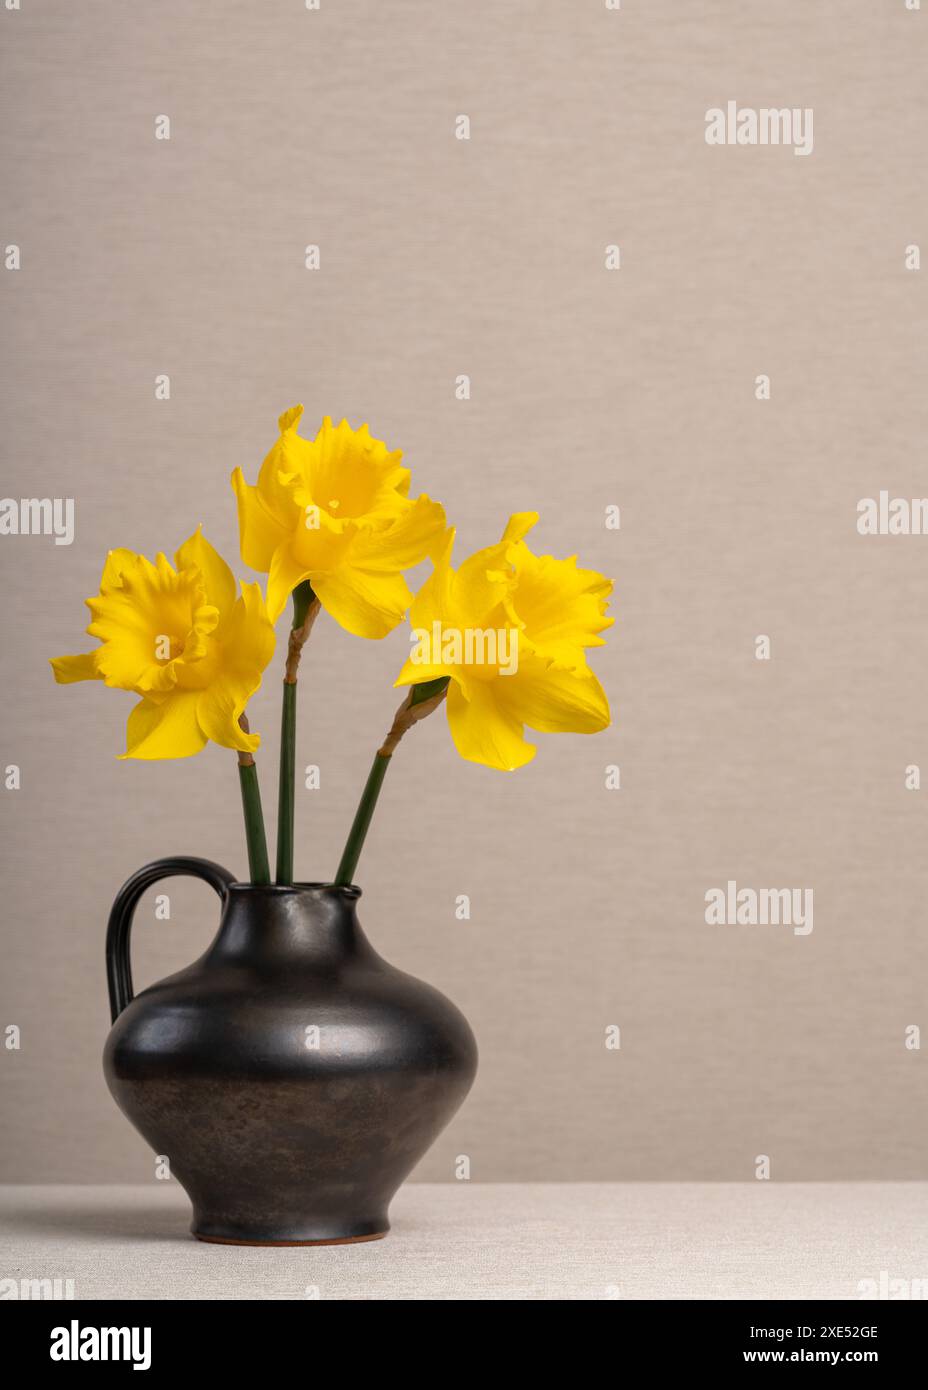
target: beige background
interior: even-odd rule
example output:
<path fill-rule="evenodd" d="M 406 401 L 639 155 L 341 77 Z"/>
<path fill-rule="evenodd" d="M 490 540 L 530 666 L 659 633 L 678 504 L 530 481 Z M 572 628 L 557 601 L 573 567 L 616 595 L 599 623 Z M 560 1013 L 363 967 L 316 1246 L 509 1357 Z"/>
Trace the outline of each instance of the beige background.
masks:
<path fill-rule="evenodd" d="M 905 791 L 904 767 L 928 764 L 928 538 L 860 538 L 854 528 L 859 497 L 926 495 L 925 274 L 903 269 L 905 246 L 927 241 L 925 65 L 928 17 L 895 0 L 649 0 L 447 4 L 350 0 L 142 5 L 25 1 L 2 13 L 4 201 L 0 241 L 22 246 L 22 270 L 0 273 L 7 346 L 1 375 L 5 496 L 74 496 L 78 535 L 70 549 L 40 537 L 3 537 L 2 763 L 22 766 L 22 790 L 0 792 L 4 854 L 1 1022 L 22 1028 L 21 1051 L 0 1050 L 5 1180 L 146 1181 L 153 1159 L 108 1098 L 98 1062 L 107 1027 L 102 951 L 106 912 L 119 883 L 145 860 L 182 851 L 245 867 L 234 757 L 214 747 L 188 763 L 118 763 L 130 699 L 94 686 L 55 688 L 45 657 L 84 647 L 85 609 L 108 546 L 173 551 L 198 521 L 239 570 L 231 468 L 254 476 L 283 408 L 303 399 L 310 430 L 324 413 L 370 421 L 458 525 L 462 552 L 495 539 L 511 509 L 539 508 L 538 545 L 616 575 L 619 621 L 597 663 L 618 717 L 601 737 L 544 739 L 534 765 L 511 777 L 461 763 L 440 717 L 418 729 L 395 762 L 363 864 L 363 922 L 381 951 L 451 994 L 473 1022 L 483 1057 L 473 1097 L 418 1171 L 421 1178 L 451 1179 L 455 1154 L 470 1154 L 474 1179 L 750 1179 L 762 1153 L 778 1179 L 925 1177 L 927 1052 L 904 1049 L 905 1027 L 926 1026 L 928 789 Z M 306 878 L 331 875 L 372 750 L 391 718 L 406 635 L 366 644 L 320 622 L 304 670 L 298 761 L 322 766 L 322 790 L 299 793 L 298 868 Z M 170 923 L 140 908 L 135 971 L 141 985 L 189 962 L 213 932 L 216 906 L 205 886 L 174 882 Z M 705 146 L 704 111 L 732 97 L 745 106 L 813 106 L 815 152 Z M 705 925 L 704 892 L 732 877 L 742 885 L 813 887 L 815 932 Z M 266 807 L 273 812 L 279 666 L 254 703 Z M 772 636 L 773 660 L 754 661 L 756 634 Z M 606 244 L 622 245 L 622 271 L 604 270 Z M 156 374 L 171 374 L 172 400 L 154 400 Z M 321 245 L 321 271 L 302 268 L 308 242 Z M 754 400 L 756 374 L 770 373 L 772 400 Z M 157 114 L 171 115 L 171 142 L 153 139 Z M 608 763 L 622 765 L 622 791 L 604 789 Z M 454 399 L 457 374 L 472 375 L 472 400 Z M 472 895 L 472 921 L 454 919 L 459 893 Z M 603 527 L 609 503 L 622 506 L 621 532 Z M 459 113 L 473 121 L 469 144 L 452 136 Z M 611 1023 L 622 1026 L 621 1052 L 603 1046 Z"/>

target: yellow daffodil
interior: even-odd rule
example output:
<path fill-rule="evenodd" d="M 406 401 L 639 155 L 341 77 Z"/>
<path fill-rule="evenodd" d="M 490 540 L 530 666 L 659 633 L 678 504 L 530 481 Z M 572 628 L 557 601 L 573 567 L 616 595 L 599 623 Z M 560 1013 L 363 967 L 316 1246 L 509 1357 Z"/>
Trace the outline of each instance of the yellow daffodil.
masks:
<path fill-rule="evenodd" d="M 538 731 L 592 733 L 609 726 L 609 703 L 600 683 L 586 663 L 586 648 L 604 644 L 600 633 L 614 621 L 604 615 L 613 583 L 600 574 L 577 567 L 576 557 L 566 560 L 534 555 L 523 538 L 538 519 L 536 513 L 523 513 L 512 516 L 500 542 L 471 556 L 456 571 L 450 566 L 454 532 L 449 529 L 434 572 L 414 601 L 409 615 L 417 645 L 395 684 L 407 687 L 448 676 L 447 702 L 449 726 L 458 751 L 465 759 L 503 770 L 517 769 L 532 760 L 537 749 L 523 737 L 524 726 Z"/>
<path fill-rule="evenodd" d="M 199 753 L 208 740 L 248 754 L 258 748 L 259 737 L 242 731 L 238 721 L 274 651 L 274 635 L 258 583 L 242 584 L 238 598 L 233 573 L 198 529 L 175 554 L 176 570 L 162 553 L 154 562 L 125 548 L 110 552 L 103 569 L 99 595 L 86 601 L 94 620 L 86 630 L 102 644 L 89 654 L 56 658 L 50 663 L 59 684 L 95 678 L 114 688 L 129 690 L 143 697 L 128 716 L 126 757 L 144 759 L 180 758 Z"/>
<path fill-rule="evenodd" d="M 280 437 L 263 462 L 256 487 L 246 484 L 240 468 L 231 475 L 238 504 L 242 559 L 249 567 L 268 574 L 267 603 L 272 621 L 280 615 L 292 590 L 307 579 L 321 604 L 348 632 L 369 638 L 382 638 L 400 623 L 413 598 L 402 573 L 432 554 L 445 529 L 444 509 L 425 495 L 409 500 L 410 472 L 401 466 L 401 455 L 370 435 L 367 424 L 354 431 L 344 419 L 337 427 L 327 417 L 314 441 L 305 439 L 297 431 L 303 406 L 295 406 L 279 418 Z"/>

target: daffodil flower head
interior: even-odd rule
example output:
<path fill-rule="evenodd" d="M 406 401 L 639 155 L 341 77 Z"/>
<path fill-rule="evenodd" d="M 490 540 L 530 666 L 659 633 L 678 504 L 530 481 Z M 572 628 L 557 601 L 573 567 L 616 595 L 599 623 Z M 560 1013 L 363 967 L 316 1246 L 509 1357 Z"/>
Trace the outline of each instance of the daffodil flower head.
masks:
<path fill-rule="evenodd" d="M 615 621 L 605 614 L 613 583 L 598 572 L 579 568 L 575 557 L 563 560 L 533 554 L 524 538 L 538 519 L 534 512 L 512 515 L 499 543 L 476 552 L 456 570 L 451 565 L 454 531 L 448 530 L 433 573 L 413 602 L 409 620 L 421 643 L 403 667 L 395 685 L 413 685 L 448 677 L 447 708 L 449 725 L 457 750 L 464 759 L 510 771 L 530 762 L 537 749 L 524 738 L 524 727 L 543 732 L 597 733 L 611 722 L 608 701 L 601 684 L 587 664 L 586 649 L 604 644 L 600 634 Z"/>
<path fill-rule="evenodd" d="M 268 574 L 267 601 L 271 620 L 277 620 L 295 586 L 308 579 L 323 608 L 351 633 L 373 639 L 383 638 L 401 622 L 413 598 L 403 573 L 432 555 L 446 528 L 443 508 L 424 495 L 409 499 L 410 471 L 401 465 L 402 454 L 372 437 L 366 424 L 355 430 L 344 420 L 335 427 L 327 416 L 314 441 L 297 433 L 303 407 L 297 405 L 279 417 L 280 436 L 262 463 L 256 487 L 247 484 L 240 468 L 231 475 L 238 506 L 242 560 L 252 568 Z"/>
<path fill-rule="evenodd" d="M 162 553 L 154 563 L 128 549 L 111 550 L 105 563 L 98 596 L 86 600 L 93 619 L 86 632 L 101 642 L 93 652 L 51 660 L 56 681 L 63 684 L 92 679 L 142 696 L 128 719 L 126 757 L 144 759 L 180 758 L 198 753 L 209 740 L 244 753 L 255 752 L 260 736 L 243 732 L 238 722 L 274 651 L 275 638 L 258 583 L 242 584 L 238 597 L 233 573 L 198 529 L 176 552 L 174 568 Z"/>

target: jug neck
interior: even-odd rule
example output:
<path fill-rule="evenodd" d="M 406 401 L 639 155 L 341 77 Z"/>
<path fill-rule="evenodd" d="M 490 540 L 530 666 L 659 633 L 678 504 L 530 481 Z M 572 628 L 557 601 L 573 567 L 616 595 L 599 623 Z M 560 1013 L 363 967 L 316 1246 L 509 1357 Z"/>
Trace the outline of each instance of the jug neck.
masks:
<path fill-rule="evenodd" d="M 372 952 L 357 920 L 356 904 L 361 892 L 359 888 L 302 882 L 291 886 L 260 886 L 234 882 L 229 888 L 221 928 L 210 952 L 226 960 L 237 959 L 254 965 L 284 962 L 288 960 L 336 964 L 353 956 Z"/>

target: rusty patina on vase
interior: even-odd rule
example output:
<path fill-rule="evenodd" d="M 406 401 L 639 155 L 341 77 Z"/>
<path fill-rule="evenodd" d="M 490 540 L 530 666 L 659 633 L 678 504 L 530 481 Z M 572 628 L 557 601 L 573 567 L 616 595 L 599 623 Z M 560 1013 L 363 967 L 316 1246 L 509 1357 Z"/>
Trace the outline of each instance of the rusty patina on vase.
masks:
<path fill-rule="evenodd" d="M 261 888 L 237 883 L 220 866 L 199 859 L 174 859 L 151 864 L 128 881 L 114 904 L 106 946 L 113 1026 L 103 1055 L 106 1080 L 121 1109 L 158 1154 L 163 1154 L 193 1202 L 192 1232 L 203 1240 L 232 1243 L 281 1244 L 330 1243 L 374 1239 L 387 1233 L 390 1198 L 459 1108 L 472 1083 L 477 1063 L 476 1043 L 464 1017 L 440 992 L 384 962 L 368 942 L 355 915 L 359 889 L 316 884 Z M 186 873 L 206 879 L 224 899 L 218 936 L 198 961 L 133 998 L 128 949 L 132 912 L 143 891 L 159 878 Z"/>

